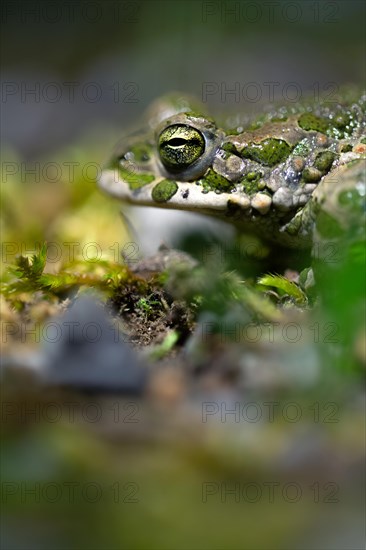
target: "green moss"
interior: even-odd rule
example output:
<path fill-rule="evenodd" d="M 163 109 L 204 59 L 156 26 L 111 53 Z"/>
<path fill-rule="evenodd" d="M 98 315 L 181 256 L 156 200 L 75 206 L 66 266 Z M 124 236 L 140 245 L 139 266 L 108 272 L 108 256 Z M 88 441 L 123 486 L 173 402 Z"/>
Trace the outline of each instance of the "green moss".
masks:
<path fill-rule="evenodd" d="M 268 166 L 273 166 L 285 160 L 291 152 L 291 147 L 284 140 L 272 138 L 267 138 L 258 144 L 256 143 L 252 143 L 243 149 L 241 153 L 242 156 Z"/>
<path fill-rule="evenodd" d="M 218 174 L 210 168 L 203 178 L 198 181 L 203 187 L 205 191 L 227 192 L 234 186 L 234 184 L 222 176 Z"/>
<path fill-rule="evenodd" d="M 323 175 L 327 173 L 330 169 L 336 157 L 336 154 L 331 151 L 323 151 L 318 154 L 315 159 L 314 163 L 314 167 L 321 171 Z"/>
<path fill-rule="evenodd" d="M 171 199 L 178 190 L 178 186 L 176 182 L 168 179 L 164 179 L 155 186 L 152 191 L 152 197 L 154 201 L 159 203 L 166 202 Z"/>
<path fill-rule="evenodd" d="M 315 131 L 320 132 L 325 134 L 327 132 L 329 125 L 329 121 L 323 118 L 317 116 L 311 113 L 304 113 L 298 118 L 298 123 L 301 128 L 307 131 Z"/>
<path fill-rule="evenodd" d="M 274 275 L 268 274 L 261 277 L 258 281 L 258 285 L 266 287 L 274 288 L 280 296 L 287 296 L 295 301 L 294 302 L 301 306 L 306 305 L 307 301 L 306 295 L 300 287 L 294 282 L 284 277 L 279 275 Z"/>

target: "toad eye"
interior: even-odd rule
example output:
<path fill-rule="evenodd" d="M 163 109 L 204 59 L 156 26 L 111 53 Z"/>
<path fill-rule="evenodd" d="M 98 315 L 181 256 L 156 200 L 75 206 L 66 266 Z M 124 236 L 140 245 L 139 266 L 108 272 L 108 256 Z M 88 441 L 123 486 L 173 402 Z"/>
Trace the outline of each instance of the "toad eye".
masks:
<path fill-rule="evenodd" d="M 188 125 L 180 124 L 175 124 L 164 129 L 159 136 L 158 141 L 158 147 L 160 158 L 164 166 L 172 172 L 178 172 L 187 168 L 202 156 L 205 151 L 205 140 L 203 134 L 195 128 Z"/>

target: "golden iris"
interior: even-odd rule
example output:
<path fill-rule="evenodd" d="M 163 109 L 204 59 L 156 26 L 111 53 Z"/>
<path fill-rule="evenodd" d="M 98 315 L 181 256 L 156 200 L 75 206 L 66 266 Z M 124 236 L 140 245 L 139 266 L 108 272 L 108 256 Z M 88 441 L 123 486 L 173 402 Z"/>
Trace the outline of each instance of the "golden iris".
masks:
<path fill-rule="evenodd" d="M 166 168 L 173 172 L 177 172 L 189 166 L 202 156 L 205 150 L 205 140 L 202 134 L 196 129 L 190 126 L 182 124 L 177 124 L 168 127 L 161 132 L 158 141 L 158 147 L 161 160 Z"/>

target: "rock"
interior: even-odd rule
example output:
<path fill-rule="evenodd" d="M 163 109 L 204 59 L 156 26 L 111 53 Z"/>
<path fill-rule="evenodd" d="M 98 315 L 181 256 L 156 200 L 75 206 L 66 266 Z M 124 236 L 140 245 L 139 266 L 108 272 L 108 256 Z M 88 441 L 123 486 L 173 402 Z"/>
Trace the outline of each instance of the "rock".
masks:
<path fill-rule="evenodd" d="M 143 391 L 147 377 L 147 369 L 127 342 L 127 337 L 112 324 L 112 319 L 99 304 L 89 297 L 82 297 L 77 300 L 64 316 L 55 318 L 46 324 L 43 331 L 43 352 L 45 364 L 44 375 L 44 380 L 47 385 L 55 385 L 66 386 L 89 391 L 101 391 L 138 394 Z"/>

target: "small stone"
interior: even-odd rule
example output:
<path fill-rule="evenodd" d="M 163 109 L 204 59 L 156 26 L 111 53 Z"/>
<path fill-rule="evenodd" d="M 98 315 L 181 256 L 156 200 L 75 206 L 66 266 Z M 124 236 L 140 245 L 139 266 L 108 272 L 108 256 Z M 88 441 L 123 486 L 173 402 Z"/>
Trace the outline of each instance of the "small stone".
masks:
<path fill-rule="evenodd" d="M 272 201 L 272 199 L 267 195 L 263 193 L 258 193 L 252 198 L 251 202 L 251 206 L 257 210 L 260 214 L 264 215 L 269 211 Z"/>
<path fill-rule="evenodd" d="M 43 354 L 45 365 L 44 381 L 47 386 L 64 386 L 87 391 L 113 392 L 135 394 L 142 394 L 147 381 L 147 368 L 138 355 L 127 342 L 128 337 L 120 331 L 113 325 L 111 316 L 105 310 L 102 305 L 96 302 L 90 297 L 83 296 L 77 299 L 63 317 L 54 317 L 49 326 L 55 331 L 55 336 L 50 337 L 51 330 L 45 333 L 43 341 Z"/>

